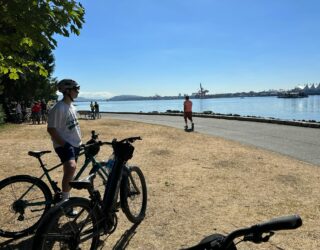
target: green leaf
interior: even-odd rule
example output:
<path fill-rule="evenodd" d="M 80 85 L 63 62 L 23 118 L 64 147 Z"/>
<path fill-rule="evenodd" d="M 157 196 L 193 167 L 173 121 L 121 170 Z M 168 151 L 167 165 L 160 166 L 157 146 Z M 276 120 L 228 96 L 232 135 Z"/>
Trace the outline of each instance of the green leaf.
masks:
<path fill-rule="evenodd" d="M 13 80 L 15 80 L 19 79 L 19 75 L 15 72 L 11 72 L 9 75 L 9 78 Z"/>
<path fill-rule="evenodd" d="M 9 71 L 12 73 L 17 73 L 17 69 L 15 68 L 9 68 Z"/>
<path fill-rule="evenodd" d="M 33 43 L 32 39 L 27 37 L 25 37 L 21 39 L 20 44 L 21 46 L 25 44 L 29 46 L 30 47 L 32 47 Z"/>
<path fill-rule="evenodd" d="M 0 69 L 0 73 L 7 74 L 8 74 L 9 70 L 7 67 L 1 66 Z"/>
<path fill-rule="evenodd" d="M 47 77 L 48 75 L 48 71 L 47 70 L 43 68 L 39 68 L 39 74 L 42 76 Z"/>

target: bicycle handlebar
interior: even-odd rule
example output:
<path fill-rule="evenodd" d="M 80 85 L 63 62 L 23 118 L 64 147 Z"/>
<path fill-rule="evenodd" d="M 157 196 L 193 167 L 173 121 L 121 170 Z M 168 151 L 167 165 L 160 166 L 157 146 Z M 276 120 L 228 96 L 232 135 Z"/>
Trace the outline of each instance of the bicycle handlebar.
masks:
<path fill-rule="evenodd" d="M 298 215 L 292 215 L 288 216 L 285 216 L 272 219 L 266 222 L 257 224 L 252 226 L 248 228 L 244 228 L 236 230 L 227 235 L 224 241 L 222 246 L 226 248 L 232 243 L 235 238 L 243 236 L 245 241 L 250 241 L 256 243 L 260 243 L 266 241 L 268 241 L 271 235 L 264 237 L 261 234 L 268 233 L 275 231 L 284 230 L 296 229 L 302 225 L 302 218 Z M 225 248 L 220 248 L 223 249 Z"/>
<path fill-rule="evenodd" d="M 132 143 L 137 140 L 141 140 L 143 139 L 139 136 L 135 137 L 129 137 L 122 140 L 118 142 L 121 142 L 119 143 L 127 142 Z M 100 134 L 96 134 L 95 130 L 92 130 L 91 133 L 91 139 L 93 140 L 97 140 L 99 135 Z M 113 141 L 111 142 L 103 142 L 99 141 L 100 145 L 109 144 L 107 145 L 112 145 L 112 143 L 117 141 L 117 139 L 113 139 Z"/>
<path fill-rule="evenodd" d="M 253 226 L 252 229 L 256 231 L 265 232 L 271 231 L 284 230 L 295 229 L 301 226 L 302 224 L 302 220 L 300 216 L 298 215 L 289 215 L 291 216 L 286 216 L 275 218 L 269 221 Z"/>
<path fill-rule="evenodd" d="M 292 215 L 288 216 L 285 216 L 272 219 L 266 222 L 260 223 L 246 228 L 242 228 L 234 231 L 225 236 L 218 234 L 212 235 L 207 237 L 201 241 L 198 245 L 186 249 L 192 250 L 195 249 L 212 249 L 217 250 L 236 249 L 236 248 L 233 242 L 236 238 L 243 236 L 243 241 L 249 241 L 255 243 L 267 242 L 272 235 L 274 234 L 273 231 L 286 230 L 295 229 L 299 228 L 302 224 L 302 218 L 298 215 Z M 265 236 L 262 235 L 268 233 L 270 234 Z"/>
<path fill-rule="evenodd" d="M 107 145 L 114 145 L 116 143 L 123 143 L 127 142 L 129 143 L 133 143 L 137 140 L 141 140 L 143 139 L 139 136 L 135 137 L 130 137 L 123 139 L 119 141 L 116 140 L 118 139 L 114 139 L 110 142 L 104 141 L 106 142 L 100 141 L 96 141 L 92 143 L 88 144 L 84 144 L 80 145 L 80 148 L 83 149 L 90 148 L 90 147 L 98 145 L 98 146 Z M 97 136 L 96 133 L 95 136 Z"/>
<path fill-rule="evenodd" d="M 119 143 L 127 142 L 132 143 L 136 141 L 137 140 L 141 140 L 143 139 L 139 136 L 135 137 L 129 137 L 124 139 L 118 142 L 121 142 Z"/>

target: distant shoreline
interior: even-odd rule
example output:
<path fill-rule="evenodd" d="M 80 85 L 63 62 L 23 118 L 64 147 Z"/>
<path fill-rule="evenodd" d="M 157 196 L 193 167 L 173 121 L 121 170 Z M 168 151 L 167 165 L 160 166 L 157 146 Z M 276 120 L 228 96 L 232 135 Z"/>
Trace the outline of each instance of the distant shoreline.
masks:
<path fill-rule="evenodd" d="M 237 97 L 235 98 L 254 97 L 264 97 L 277 96 L 277 93 L 272 92 L 253 92 L 251 93 L 234 93 L 216 94 L 201 96 L 192 95 L 191 94 L 190 99 L 203 99 L 222 98 L 230 98 Z M 116 96 L 108 99 L 105 101 L 128 101 L 159 100 L 177 100 L 181 99 L 181 100 L 185 98 L 184 96 L 151 96 L 147 97 L 139 96 L 122 95 L 120 96 Z"/>
<path fill-rule="evenodd" d="M 161 100 L 183 100 L 185 96 L 152 96 L 148 97 L 138 96 L 128 96 L 124 95 L 122 96 L 116 96 L 108 99 L 98 98 L 88 98 L 80 97 L 75 101 L 78 102 L 92 102 L 96 101 L 101 102 L 105 102 L 130 101 L 141 101 L 156 100 L 154 101 Z M 261 97 L 278 97 L 278 93 L 259 92 L 259 93 L 254 92 L 252 93 L 233 93 L 219 94 L 200 96 L 190 96 L 190 99 L 203 99 L 234 98 L 240 98 Z M 318 94 L 308 94 L 311 95 L 320 95 L 320 94 L 316 93 Z"/>

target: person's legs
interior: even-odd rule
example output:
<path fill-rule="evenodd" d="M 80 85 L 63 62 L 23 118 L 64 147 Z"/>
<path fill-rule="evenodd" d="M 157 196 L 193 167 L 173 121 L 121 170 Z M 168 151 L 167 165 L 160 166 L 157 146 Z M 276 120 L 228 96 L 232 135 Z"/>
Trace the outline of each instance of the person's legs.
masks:
<path fill-rule="evenodd" d="M 62 181 L 62 192 L 65 193 L 69 193 L 71 189 L 69 182 L 72 181 L 73 178 L 76 170 L 76 167 L 77 165 L 75 160 L 70 160 L 68 161 L 63 163 L 63 169 L 64 173 Z"/>
<path fill-rule="evenodd" d="M 32 115 L 32 123 L 35 124 L 36 120 L 36 116 L 35 112 L 32 112 L 31 117 Z"/>
<path fill-rule="evenodd" d="M 37 123 L 40 124 L 40 117 L 41 119 L 40 115 L 41 116 L 40 112 L 37 112 L 36 116 L 37 118 Z"/>
<path fill-rule="evenodd" d="M 187 122 L 187 114 L 185 111 L 184 115 L 185 125 L 185 129 L 189 128 L 188 127 Z"/>
<path fill-rule="evenodd" d="M 188 119 L 190 120 L 191 124 L 191 129 L 193 130 L 194 129 L 194 125 L 192 117 L 192 112 L 191 112 L 189 113 L 188 114 Z"/>
<path fill-rule="evenodd" d="M 63 168 L 64 174 L 62 180 L 62 193 L 63 197 L 62 201 L 69 198 L 69 193 L 71 189 L 69 182 L 73 179 L 76 169 L 77 163 L 77 159 L 79 152 L 79 148 L 74 147 L 68 143 L 63 147 L 61 147 L 55 148 L 55 150 L 63 164 Z"/>

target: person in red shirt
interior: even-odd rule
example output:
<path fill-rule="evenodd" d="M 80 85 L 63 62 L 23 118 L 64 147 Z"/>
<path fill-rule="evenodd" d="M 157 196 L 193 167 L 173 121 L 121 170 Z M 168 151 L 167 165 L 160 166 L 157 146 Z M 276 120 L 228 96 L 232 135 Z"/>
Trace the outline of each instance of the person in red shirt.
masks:
<path fill-rule="evenodd" d="M 194 130 L 194 124 L 192 118 L 192 103 L 189 99 L 189 96 L 185 96 L 184 107 L 184 114 L 185 126 L 185 130 L 189 129 L 188 128 L 188 119 L 190 120 L 191 124 L 191 130 Z"/>
<path fill-rule="evenodd" d="M 40 119 L 41 107 L 40 102 L 35 102 L 33 106 L 32 107 L 31 112 L 32 110 L 32 117 L 33 123 L 34 125 L 37 121 L 38 124 L 40 124 Z"/>

